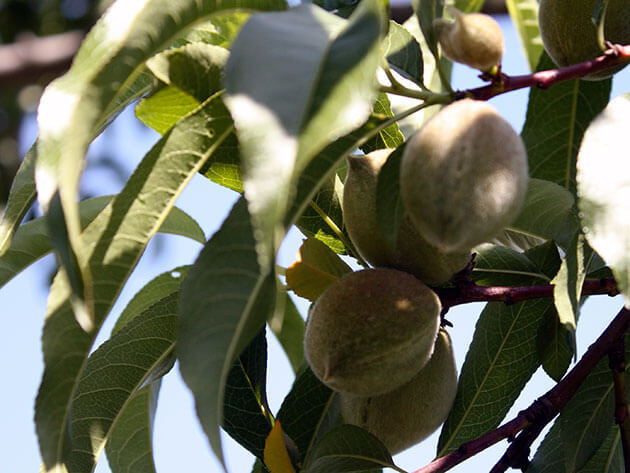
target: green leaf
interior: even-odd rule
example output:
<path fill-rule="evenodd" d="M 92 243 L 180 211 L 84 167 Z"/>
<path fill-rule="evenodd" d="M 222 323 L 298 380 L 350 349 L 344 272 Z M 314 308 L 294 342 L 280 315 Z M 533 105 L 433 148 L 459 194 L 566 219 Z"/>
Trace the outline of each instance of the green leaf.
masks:
<path fill-rule="evenodd" d="M 271 430 L 272 424 L 270 410 L 267 404 L 266 393 L 267 345 L 265 335 L 265 329 L 264 327 L 245 349 L 234 364 L 228 375 L 225 387 L 223 417 L 223 428 L 234 439 L 258 458 L 264 459 L 265 441 Z"/>
<path fill-rule="evenodd" d="M 455 7 L 460 11 L 469 13 L 471 12 L 475 12 L 480 10 L 484 2 L 483 0 L 455 0 Z"/>
<path fill-rule="evenodd" d="M 542 284 L 549 283 L 551 278 L 543 271 L 530 259 L 524 254 L 503 246 L 497 245 L 484 244 L 476 248 L 475 264 L 472 275 L 477 284 L 488 286 L 498 285 L 509 286 L 514 286 L 523 285 L 531 281 L 533 277 L 537 284 Z"/>
<path fill-rule="evenodd" d="M 626 307 L 630 307 L 630 178 L 627 173 L 628 153 L 624 136 L 630 123 L 630 94 L 615 98 L 591 124 L 585 133 L 578 157 L 578 205 L 586 238 L 591 247 L 598 252 L 612 270 L 620 292 L 624 295 Z"/>
<path fill-rule="evenodd" d="M 225 388 L 229 373 L 237 357 L 259 331 L 272 307 L 271 303 L 275 293 L 275 281 L 269 267 L 261 267 L 255 248 L 254 233 L 245 201 L 242 197 L 237 202 L 217 233 L 208 242 L 189 271 L 182 285 L 180 304 L 181 321 L 178 336 L 178 357 L 183 378 L 194 395 L 197 415 L 215 453 L 222 463 L 223 457 L 219 427 L 223 420 Z"/>
<path fill-rule="evenodd" d="M 346 263 L 324 243 L 313 237 L 308 237 L 302 244 L 299 250 L 297 261 L 286 270 L 286 286 L 300 296 L 315 301 L 326 289 L 343 275 L 352 271 Z"/>
<path fill-rule="evenodd" d="M 544 314 L 544 319 L 540 327 L 537 339 L 537 346 L 539 358 L 546 373 L 557 382 L 563 377 L 571 363 L 575 350 L 574 333 L 568 330 L 561 322 L 557 311 L 554 307 L 550 307 Z"/>
<path fill-rule="evenodd" d="M 561 433 L 560 421 L 558 417 L 549 431 L 542 441 L 531 462 L 527 469 L 527 473 L 566 473 L 564 462 L 565 448 L 562 441 Z"/>
<path fill-rule="evenodd" d="M 412 0 L 412 5 L 419 22 L 420 27 L 427 44 L 428 49 L 437 61 L 438 55 L 438 45 L 433 28 L 433 20 L 442 17 L 444 5 L 442 1 L 438 0 Z"/>
<path fill-rule="evenodd" d="M 0 256 L 0 288 L 22 271 L 39 259 L 49 253 L 51 249 L 46 223 L 43 217 L 39 217 L 24 224 L 18 228 L 9 248 L 4 255 Z M 203 231 L 193 219 L 180 209 L 173 207 L 158 232 L 182 235 L 202 243 L 206 242 Z M 85 200 L 80 203 L 80 211 L 81 225 L 84 229 L 110 201 L 112 196 L 103 196 Z"/>
<path fill-rule="evenodd" d="M 381 235 L 383 235 L 386 241 L 392 248 L 396 247 L 396 243 L 398 238 L 398 231 L 403 218 L 404 210 L 404 205 L 400 196 L 400 165 L 404 148 L 404 144 L 391 153 L 379 173 L 377 185 L 377 219 Z"/>
<path fill-rule="evenodd" d="M 147 67 L 159 80 L 168 85 L 174 86 L 193 97 L 199 102 L 203 102 L 210 96 L 222 89 L 222 76 L 229 54 L 228 50 L 222 47 L 199 42 L 187 44 L 181 47 L 169 49 L 154 56 L 147 61 Z"/>
<path fill-rule="evenodd" d="M 403 471 L 395 465 L 386 447 L 375 437 L 364 429 L 353 425 L 345 424 L 334 428 L 324 435 L 314 448 L 307 467 L 304 473 L 329 473 L 333 471 L 337 473 L 352 472 L 366 472 L 383 467 L 391 468 L 397 471 Z"/>
<path fill-rule="evenodd" d="M 229 49 L 233 41 L 245 22 L 250 18 L 251 11 L 244 11 L 235 10 L 231 11 L 223 11 L 213 15 L 210 19 L 194 26 L 184 32 L 181 42 L 202 42 L 219 46 Z"/>
<path fill-rule="evenodd" d="M 71 293 L 64 270 L 59 273 L 52 285 L 43 336 L 43 349 L 45 368 L 36 403 L 35 419 L 42 457 L 46 468 L 51 469 L 63 462 L 64 447 L 70 439 L 66 438 L 70 402 L 97 332 L 150 239 L 162 224 L 186 184 L 199 170 L 222 140 L 232 129 L 232 121 L 218 98 L 212 98 L 201 108 L 181 121 L 149 151 L 127 182 L 120 194 L 86 227 L 81 236 L 88 251 L 81 257 L 89 263 L 91 273 L 98 275 L 92 293 L 95 303 L 94 331 L 86 332 L 77 324 L 70 303 Z"/>
<path fill-rule="evenodd" d="M 277 415 L 277 420 L 282 422 L 283 429 L 294 441 L 303 463 L 307 458 L 312 447 L 320 436 L 328 431 L 338 420 L 340 411 L 335 392 L 319 381 L 310 369 L 307 364 L 304 364 L 298 373 L 291 389 L 285 398 Z"/>
<path fill-rule="evenodd" d="M 157 380 L 139 390 L 130 398 L 111 431 L 109 438 L 105 447 L 109 466 L 113 473 L 156 473 L 153 456 L 152 441 L 153 421 L 155 416 L 161 380 Z"/>
<path fill-rule="evenodd" d="M 508 228 L 512 231 L 547 240 L 553 240 L 566 250 L 569 246 L 573 237 L 579 229 L 579 224 L 575 209 L 575 200 L 571 193 L 559 185 L 552 182 L 540 179 L 530 178 L 525 201 L 520 213 L 516 219 Z"/>
<path fill-rule="evenodd" d="M 543 50 L 543 46 L 538 25 L 538 2 L 535 0 L 506 0 L 506 5 L 514 25 L 519 35 L 520 41 L 531 71 L 535 71 Z"/>
<path fill-rule="evenodd" d="M 339 137 L 358 127 L 368 118 L 377 93 L 376 72 L 380 58 L 380 40 L 384 33 L 385 15 L 382 4 L 377 0 L 369 0 L 361 3 L 349 21 L 345 21 L 311 4 L 303 4 L 286 12 L 254 14 L 243 28 L 234 43 L 226 69 L 226 102 L 234 119 L 241 147 L 244 189 L 257 237 L 257 249 L 263 259 L 270 260 L 284 233 L 281 225 L 290 204 L 288 197 L 294 194 L 295 180 L 316 154 Z"/>
<path fill-rule="evenodd" d="M 611 85 L 611 79 L 597 81 L 572 80 L 559 83 L 548 89 L 531 88 L 530 92 L 525 124 L 522 133 L 529 159 L 530 176 L 553 182 L 569 190 L 574 196 L 576 191 L 575 178 L 577 152 L 584 132 L 591 121 L 608 103 Z M 555 69 L 555 63 L 543 52 L 537 70 Z"/>
<path fill-rule="evenodd" d="M 580 473 L 625 473 L 624 457 L 623 455 L 620 431 L 618 426 L 614 425 L 610 429 L 608 434 L 597 451 L 585 465 L 580 469 Z"/>
<path fill-rule="evenodd" d="M 72 257 L 77 256 L 77 266 L 86 285 L 86 294 L 78 294 L 76 288 L 74 296 L 85 301 L 86 310 L 93 311 L 90 299 L 91 281 L 89 264 L 83 256 L 83 252 L 76 198 L 85 155 L 93 134 L 108 118 L 107 113 L 128 94 L 129 85 L 135 83 L 144 73 L 146 60 L 175 40 L 184 30 L 208 16 L 223 10 L 248 7 L 264 9 L 285 8 L 282 0 L 229 0 L 225 2 L 186 0 L 175 2 L 168 0 L 142 0 L 130 1 L 120 0 L 113 4 L 90 31 L 79 50 L 69 71 L 49 85 L 42 96 L 38 110 L 39 138 L 37 147 L 38 155 L 36 167 L 38 198 L 46 213 L 52 198 L 58 194 L 61 206 L 65 229 L 58 233 L 60 238 L 67 234 L 57 249 L 60 254 L 68 252 L 71 257 L 62 262 L 67 270 L 73 270 Z M 61 247 L 67 245 L 71 247 L 70 251 Z"/>
<path fill-rule="evenodd" d="M 91 355 L 86 364 L 73 397 L 70 419 L 70 430 L 72 438 L 72 448 L 65 461 L 69 472 L 87 472 L 92 471 L 113 427 L 126 406 L 145 383 L 150 382 L 152 376 L 171 355 L 174 350 L 177 321 L 177 293 L 172 293 L 149 308 L 119 331 Z"/>
<path fill-rule="evenodd" d="M 177 88 L 172 86 L 162 88 L 152 95 L 141 100 L 135 108 L 135 115 L 142 123 L 163 135 L 169 130 L 183 117 L 198 107 L 200 102 L 193 97 Z"/>
<path fill-rule="evenodd" d="M 457 395 L 449 416 L 442 429 L 438 447 L 438 456 L 454 451 L 463 443 L 474 439 L 498 426 L 505 416 L 527 382 L 540 364 L 537 348 L 537 337 L 544 315 L 552 305 L 552 301 L 548 299 L 538 299 L 518 303 L 511 305 L 495 302 L 488 303 L 482 312 L 477 323 L 474 336 L 459 377 Z"/>
<path fill-rule="evenodd" d="M 294 372 L 297 373 L 303 361 L 303 339 L 305 328 L 305 322 L 291 298 L 283 289 L 279 293 L 277 297 L 276 309 L 268 320 L 268 325 L 282 347 L 289 360 Z"/>
<path fill-rule="evenodd" d="M 385 56 L 390 64 L 395 67 L 398 72 L 419 84 L 423 83 L 423 60 L 421 46 L 416 40 L 405 28 L 394 21 L 390 20 L 388 33 L 383 42 L 382 48 Z"/>
<path fill-rule="evenodd" d="M 373 138 L 360 147 L 365 154 L 378 149 L 387 148 L 394 148 L 400 145 L 404 142 L 404 137 L 400 131 L 397 123 L 393 123 L 393 124 L 383 129 Z M 373 107 L 373 115 L 378 115 L 384 118 L 390 118 L 394 116 L 391 109 L 391 104 L 387 94 L 379 93 Z"/>

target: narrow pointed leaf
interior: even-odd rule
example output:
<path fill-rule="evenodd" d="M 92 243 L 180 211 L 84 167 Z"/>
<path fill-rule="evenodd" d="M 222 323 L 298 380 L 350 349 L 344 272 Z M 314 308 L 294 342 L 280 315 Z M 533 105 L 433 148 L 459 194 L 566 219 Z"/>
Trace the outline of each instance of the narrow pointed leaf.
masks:
<path fill-rule="evenodd" d="M 404 213 L 404 205 L 400 196 L 400 164 L 402 160 L 402 154 L 405 147 L 404 144 L 395 149 L 388 157 L 378 177 L 376 203 L 377 201 L 377 218 L 380 231 L 389 245 L 393 248 L 396 246 L 398 232 Z"/>
<path fill-rule="evenodd" d="M 362 428 L 349 424 L 345 424 L 334 428 L 324 435 L 314 447 L 309 463 L 305 471 L 307 473 L 328 473 L 332 471 L 339 473 L 350 472 L 367 472 L 384 467 L 391 468 L 399 472 L 403 471 L 395 465 L 386 447 L 374 436 Z"/>
<path fill-rule="evenodd" d="M 282 347 L 293 369 L 294 373 L 297 373 L 303 361 L 303 339 L 305 328 L 305 322 L 290 296 L 283 290 L 277 295 L 277 304 L 276 309 L 271 317 L 267 322 L 271 330 L 274 334 Z M 278 305 L 282 305 L 282 310 L 278 310 Z"/>
<path fill-rule="evenodd" d="M 541 363 L 546 373 L 553 379 L 558 382 L 563 377 L 571 363 L 574 356 L 575 350 L 574 334 L 561 323 L 560 318 L 556 309 L 551 306 L 544 315 L 544 320 L 540 327 L 537 339 L 538 352 Z"/>
<path fill-rule="evenodd" d="M 529 159 L 530 177 L 551 181 L 567 189 L 575 196 L 575 174 L 577 153 L 584 132 L 591 121 L 608 103 L 611 85 L 610 79 L 598 81 L 573 80 L 562 82 L 547 90 L 531 87 L 525 123 L 522 132 L 522 137 L 525 143 Z M 556 67 L 547 54 L 543 52 L 537 70 L 553 69 Z"/>
<path fill-rule="evenodd" d="M 177 320 L 177 307 L 178 293 L 173 293 L 151 307 L 124 327 L 90 356 L 78 384 L 72 403 L 70 429 L 72 437 L 72 449 L 65 463 L 69 472 L 87 472 L 92 471 L 108 437 L 119 416 L 134 395 L 139 390 L 152 374 L 174 351 Z"/>
<path fill-rule="evenodd" d="M 230 371 L 226 382 L 224 398 L 223 427 L 226 432 L 240 444 L 257 457 L 262 459 L 265 451 L 265 441 L 272 427 L 272 420 L 266 397 L 267 346 L 264 327 L 241 354 Z"/>
<path fill-rule="evenodd" d="M 420 28 L 424 37 L 427 47 L 437 61 L 438 59 L 438 45 L 433 28 L 433 20 L 437 18 L 441 18 L 443 13 L 443 2 L 436 0 L 413 0 L 412 2 L 413 8 L 418 19 Z"/>
<path fill-rule="evenodd" d="M 506 0 L 506 5 L 515 27 L 519 35 L 520 41 L 531 71 L 535 71 L 538 62 L 543 50 L 542 40 L 538 26 L 538 2 L 535 0 Z"/>
<path fill-rule="evenodd" d="M 275 290 L 275 283 L 268 264 L 265 268 L 260 265 L 256 251 L 253 230 L 245 201 L 242 197 L 235 205 L 219 231 L 208 242 L 189 271 L 182 285 L 180 305 L 181 322 L 178 337 L 178 357 L 183 378 L 194 395 L 197 415 L 213 449 L 219 460 L 223 460 L 219 428 L 223 420 L 224 410 L 224 392 L 229 373 L 237 357 L 263 325 L 271 308 Z"/>
<path fill-rule="evenodd" d="M 286 270 L 286 280 L 288 288 L 292 290 L 299 296 L 315 301 L 325 289 L 342 276 L 352 270 L 341 258 L 323 243 L 315 238 L 311 237 L 305 240 L 300 248 L 297 261 Z"/>
<path fill-rule="evenodd" d="M 578 175 L 579 207 L 586 238 L 592 248 L 598 252 L 612 270 L 620 291 L 624 295 L 626 307 L 630 307 L 630 178 L 627 171 L 629 154 L 624 135 L 630 123 L 630 94 L 615 98 L 592 123 L 586 132 L 580 150 L 578 161 Z"/>
<path fill-rule="evenodd" d="M 256 14 L 245 24 L 233 45 L 226 70 L 225 86 L 228 94 L 226 101 L 234 119 L 243 156 L 244 191 L 257 232 L 258 250 L 262 259 L 269 259 L 283 234 L 281 225 L 290 202 L 286 197 L 294 194 L 295 179 L 316 154 L 340 136 L 358 127 L 368 118 L 377 93 L 376 72 L 380 58 L 380 40 L 383 34 L 385 17 L 382 5 L 378 0 L 368 0 L 360 5 L 349 21 L 345 21 L 312 4 L 303 4 L 285 12 Z"/>
<path fill-rule="evenodd" d="M 45 368 L 36 403 L 36 425 L 43 461 L 48 470 L 62 463 L 67 442 L 67 427 L 70 403 L 85 361 L 98 330 L 115 301 L 118 294 L 151 238 L 162 224 L 183 189 L 225 137 L 231 133 L 232 121 L 218 98 L 212 98 L 195 113 L 185 118 L 156 144 L 144 158 L 121 192 L 88 226 L 81 235 L 89 251 L 82 258 L 89 263 L 92 273 L 99 275 L 94 287 L 95 315 L 95 329 L 88 334 L 77 325 L 70 303 L 71 293 L 63 270 L 54 280 L 50 293 L 43 336 L 43 348 Z"/>
<path fill-rule="evenodd" d="M 66 74 L 49 85 L 42 96 L 38 110 L 39 138 L 37 146 L 38 154 L 36 168 L 38 195 L 41 204 L 47 212 L 52 196 L 59 194 L 67 235 L 63 244 L 72 246 L 68 253 L 78 258 L 77 265 L 86 284 L 86 294 L 75 294 L 76 298 L 84 299 L 87 310 L 92 310 L 90 269 L 87 261 L 82 258 L 83 253 L 76 199 L 85 154 L 94 132 L 107 118 L 104 114 L 128 92 L 128 86 L 143 74 L 145 61 L 177 38 L 188 27 L 210 15 L 219 11 L 243 7 L 267 9 L 284 8 L 282 0 L 229 0 L 225 2 L 185 0 L 176 2 L 165 0 L 122 0 L 114 3 L 91 30 L 75 57 L 71 68 Z M 63 263 L 72 270 L 72 257 Z"/>
<path fill-rule="evenodd" d="M 488 303 L 480 316 L 475 329 L 475 334 L 460 374 L 457 394 L 454 405 L 442 429 L 438 447 L 438 457 L 457 449 L 461 444 L 474 439 L 498 426 L 501 422 L 527 382 L 540 364 L 536 342 L 543 315 L 553 303 L 549 300 L 541 299 L 509 305 L 494 302 Z"/>
<path fill-rule="evenodd" d="M 284 439 L 280 421 L 276 421 L 265 442 L 264 453 L 264 463 L 271 473 L 296 473 L 291 463 L 291 462 Z"/>

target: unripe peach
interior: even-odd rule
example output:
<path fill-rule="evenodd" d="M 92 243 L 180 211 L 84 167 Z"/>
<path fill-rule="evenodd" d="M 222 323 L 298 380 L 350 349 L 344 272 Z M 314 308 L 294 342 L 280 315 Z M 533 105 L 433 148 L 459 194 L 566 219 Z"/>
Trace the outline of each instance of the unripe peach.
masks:
<path fill-rule="evenodd" d="M 441 306 L 439 299 L 433 291 L 413 276 L 398 270 L 380 268 L 348 273 L 326 289 L 313 305 L 308 318 L 304 339 L 305 356 L 314 374 L 334 390 L 361 395 L 380 394 L 396 388 L 408 381 L 424 366 L 431 356 L 439 327 Z"/>

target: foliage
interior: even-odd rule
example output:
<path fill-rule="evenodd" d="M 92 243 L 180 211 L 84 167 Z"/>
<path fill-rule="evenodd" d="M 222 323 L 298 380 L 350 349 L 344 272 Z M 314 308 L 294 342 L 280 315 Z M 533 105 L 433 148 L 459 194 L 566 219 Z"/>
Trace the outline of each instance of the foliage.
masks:
<path fill-rule="evenodd" d="M 182 375 L 194 397 L 198 417 L 215 455 L 223 462 L 221 427 L 259 459 L 254 471 L 289 472 L 368 472 L 397 467 L 383 444 L 365 430 L 341 423 L 336 394 L 320 382 L 302 360 L 303 320 L 288 296 L 291 291 L 312 301 L 349 269 L 352 258 L 363 264 L 344 229 L 341 200 L 347 155 L 386 147 L 403 149 L 406 139 L 397 123 L 429 106 L 431 111 L 465 96 L 483 99 L 521 87 L 545 84 L 549 90 L 532 87 L 522 137 L 529 155 L 530 185 L 520 214 L 498 239 L 478 247 L 472 269 L 436 290 L 445 307 L 475 300 L 491 300 L 481 314 L 460 376 L 456 401 L 441 432 L 437 456 L 457 452 L 459 446 L 495 431 L 533 373 L 542 365 L 564 396 L 551 416 L 528 419 L 541 428 L 559 413 L 533 461 L 533 471 L 548 471 L 553 457 L 555 471 L 618 471 L 624 460 L 614 412 L 616 383 L 612 383 L 605 360 L 583 369 L 584 385 L 573 390 L 563 379 L 575 354 L 574 336 L 584 295 L 620 292 L 630 306 L 630 179 L 624 136 L 630 122 L 630 93 L 610 101 L 610 79 L 586 83 L 562 70 L 556 77 L 531 75 L 511 82 L 507 76 L 486 74 L 487 86 L 453 93 L 449 81 L 450 63 L 440 53 L 431 22 L 446 13 L 440 0 L 414 0 L 415 19 L 400 26 L 389 19 L 384 1 L 324 2 L 288 7 L 283 0 L 117 0 L 85 38 L 69 72 L 47 86 L 38 109 L 39 137 L 17 173 L 0 225 L 0 286 L 52 249 L 60 265 L 49 298 L 42 339 L 45 367 L 34 412 L 44 472 L 92 472 L 103 449 L 114 471 L 155 471 L 150 442 L 161 379 L 178 359 Z M 162 135 L 116 196 L 77 201 L 87 147 L 120 111 L 137 100 L 136 118 Z M 159 231 L 180 234 L 205 244 L 194 264 L 161 274 L 142 289 L 124 310 L 110 339 L 95 348 L 97 335 L 149 241 Z M 217 232 L 205 242 L 198 224 L 173 204 L 195 174 L 242 194 Z M 265 323 L 276 333 L 296 372 L 295 383 L 276 414 L 267 405 Z M 403 216 L 397 151 L 378 181 L 378 225 L 387 242 L 394 242 Z M 530 62 L 540 71 L 556 67 L 541 50 L 531 18 L 536 2 L 509 1 L 510 10 Z M 293 225 L 307 236 L 298 261 L 286 270 L 275 265 L 278 248 Z M 21 223 L 36 196 L 46 215 L 29 223 Z M 390 98 L 396 95 L 411 99 L 409 109 L 393 114 Z M 478 0 L 457 0 L 456 6 L 467 13 L 480 8 Z M 606 56 L 605 61 L 629 61 L 627 48 Z M 495 287 L 515 289 L 501 300 L 490 294 Z M 414 88 L 402 85 L 402 78 L 416 82 Z M 511 437 L 527 427 L 519 422 Z"/>

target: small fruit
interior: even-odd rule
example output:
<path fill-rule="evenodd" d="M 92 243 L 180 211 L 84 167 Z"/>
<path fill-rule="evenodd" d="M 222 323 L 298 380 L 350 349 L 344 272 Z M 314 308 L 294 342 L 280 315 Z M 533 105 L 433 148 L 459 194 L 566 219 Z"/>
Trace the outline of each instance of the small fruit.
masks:
<path fill-rule="evenodd" d="M 452 60 L 486 72 L 491 70 L 500 64 L 504 51 L 504 41 L 502 31 L 497 22 L 491 16 L 481 13 L 475 13 L 465 14 L 450 6 L 449 10 L 453 13 L 455 21 L 451 22 L 440 18 L 434 20 L 433 25 L 436 37 L 445 55 Z"/>
<path fill-rule="evenodd" d="M 402 158 L 400 178 L 401 195 L 405 208 L 418 231 L 428 242 L 445 252 L 466 251 L 497 236 L 517 215 L 525 198 L 528 182 L 528 168 L 526 151 L 521 138 L 493 107 L 485 102 L 463 99 L 447 106 L 435 115 L 409 140 Z"/>
<path fill-rule="evenodd" d="M 470 251 L 444 253 L 428 243 L 417 231 L 406 214 L 403 217 L 399 231 L 395 248 L 391 248 L 382 236 L 377 219 L 377 191 L 378 175 L 393 149 L 381 149 L 362 156 L 351 156 L 348 160 L 348 172 L 344 187 L 343 208 L 344 222 L 348 233 L 359 254 L 373 266 L 391 267 L 409 272 L 427 284 L 436 285 L 446 282 L 457 272 L 463 269 L 470 260 Z"/>
<path fill-rule="evenodd" d="M 413 378 L 401 387 L 380 396 L 363 397 L 340 393 L 341 410 L 344 421 L 364 428 L 380 439 L 393 455 L 422 441 L 437 429 L 446 419 L 454 401 L 457 388 L 457 371 L 450 337 L 446 331 L 440 330 L 433 355 L 425 367 Z"/>
<path fill-rule="evenodd" d="M 592 18 L 597 0 L 540 0 L 538 19 L 541 36 L 545 50 L 557 65 L 563 67 L 589 60 L 602 54 L 597 37 L 597 26 L 593 23 Z M 630 44 L 630 2 L 626 0 L 610 0 L 607 8 L 604 26 L 604 38 L 613 43 Z M 602 79 L 610 76 L 626 66 L 620 65 L 585 77 L 585 79 Z"/>
<path fill-rule="evenodd" d="M 439 299 L 433 291 L 413 276 L 397 270 L 380 268 L 364 270 L 346 274 L 326 289 L 313 305 L 308 318 L 304 340 L 305 356 L 316 376 L 334 390 L 361 395 L 382 394 L 407 382 L 424 366 L 431 356 L 439 327 L 441 306 Z"/>

